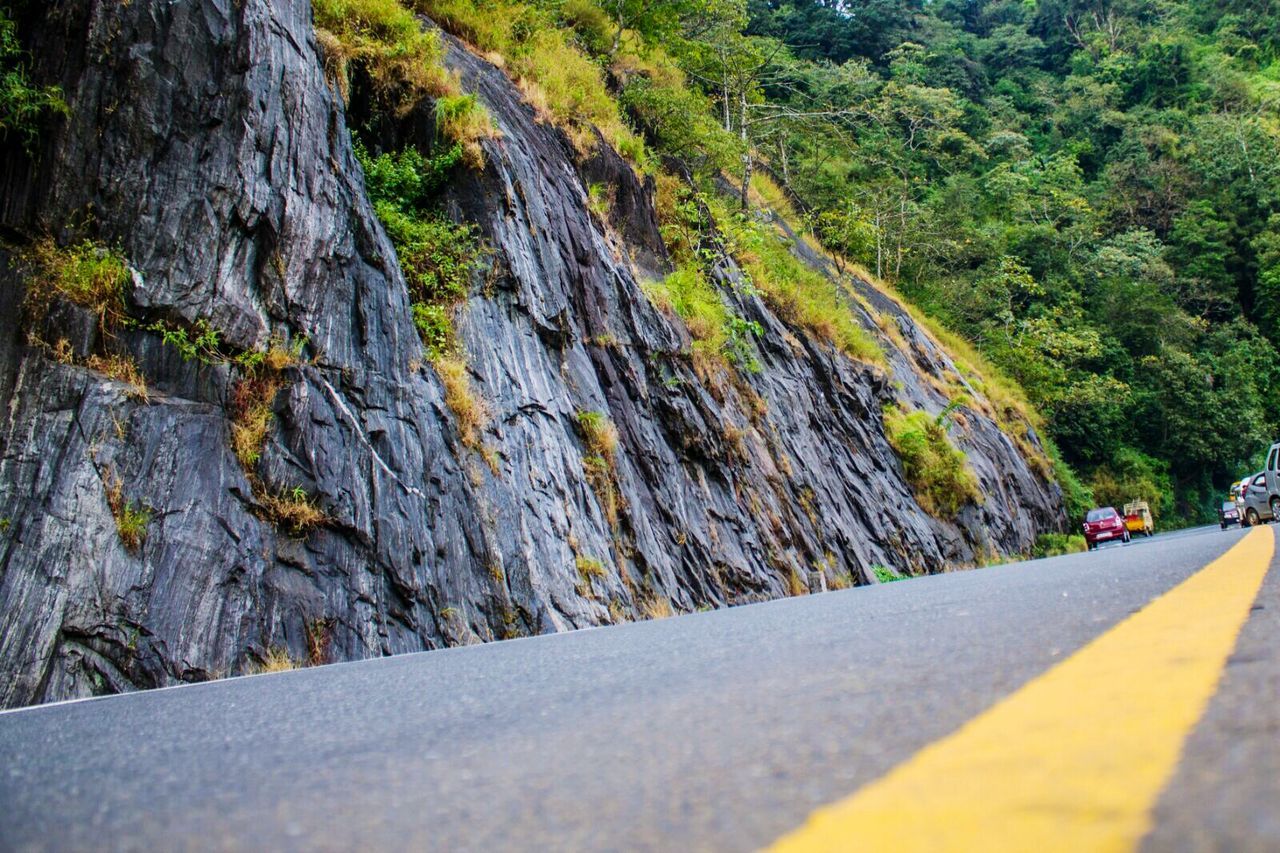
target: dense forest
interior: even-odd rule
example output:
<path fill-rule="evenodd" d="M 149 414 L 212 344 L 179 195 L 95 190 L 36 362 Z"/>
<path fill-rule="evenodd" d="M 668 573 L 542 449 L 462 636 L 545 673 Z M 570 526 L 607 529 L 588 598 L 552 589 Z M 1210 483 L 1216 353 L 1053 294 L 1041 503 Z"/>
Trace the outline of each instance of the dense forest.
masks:
<path fill-rule="evenodd" d="M 877 272 L 934 317 L 973 341 L 987 357 L 1018 381 L 1045 418 L 1049 433 L 1103 503 L 1145 493 L 1167 515 L 1190 521 L 1210 518 L 1214 499 L 1229 481 L 1258 466 L 1260 447 L 1280 430 L 1280 62 L 1280 16 L 1272 3 L 1228 2 L 752 2 L 747 32 L 770 62 L 761 72 L 759 93 L 792 114 L 755 141 L 804 202 L 825 242 Z"/>

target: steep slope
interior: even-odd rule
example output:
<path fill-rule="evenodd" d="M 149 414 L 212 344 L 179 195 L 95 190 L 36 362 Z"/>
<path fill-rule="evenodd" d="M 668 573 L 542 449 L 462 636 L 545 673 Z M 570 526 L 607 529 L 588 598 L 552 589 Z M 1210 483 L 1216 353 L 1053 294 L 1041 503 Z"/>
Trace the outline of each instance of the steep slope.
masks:
<path fill-rule="evenodd" d="M 685 325 L 651 305 L 640 284 L 667 272 L 650 189 L 607 145 L 583 162 L 561 131 L 539 122 L 504 73 L 450 40 L 447 61 L 489 109 L 501 136 L 484 142 L 485 169 L 460 172 L 446 190 L 447 211 L 481 231 L 487 260 L 456 320 L 474 388 L 488 413 L 477 451 L 464 444 L 438 375 L 425 360 L 394 251 L 371 209 L 338 96 L 327 83 L 306 0 L 184 3 L 137 0 L 130 4 L 62 3 L 26 23 L 39 74 L 62 85 L 72 111 L 33 157 L 5 151 L 0 213 L 15 245 L 5 256 L 0 307 L 16 318 L 25 295 L 44 286 L 23 242 L 43 233 L 117 246 L 132 270 L 123 311 L 135 321 L 106 327 L 88 310 L 58 299 L 33 330 L 29 314 L 0 331 L 0 520 L 0 702 L 14 705 L 235 674 L 283 649 L 295 660 L 343 660 L 578 627 L 796 594 L 811 584 L 872 581 L 876 564 L 919 573 L 1029 550 L 1037 533 L 1062 527 L 1061 496 L 990 417 L 976 389 L 951 431 L 976 475 L 983 500 L 942 521 L 922 510 L 885 435 L 883 406 L 896 401 L 937 414 L 959 372 L 933 340 L 868 284 L 851 309 L 887 351 L 887 370 L 853 360 L 775 317 L 724 256 L 715 274 L 725 299 L 760 328 L 757 373 L 708 375 L 693 368 Z M 246 389 L 265 385 L 271 411 L 259 457 L 242 466 L 232 447 Z M 155 329 L 197 329 L 199 320 L 220 332 L 219 356 L 188 360 Z M 145 377 L 149 396 L 88 366 L 93 354 L 128 353 Z M 318 526 L 291 528 L 271 505 L 294 494 L 324 514 Z M 586 187 L 596 181 L 616 187 L 609 224 L 593 213 Z M 117 521 L 128 509 L 141 508 L 146 537 L 130 548 Z M 403 128 L 430 128 L 427 111 Z M 428 130 L 403 141 L 430 146 Z M 58 346 L 31 345 L 29 331 Z"/>

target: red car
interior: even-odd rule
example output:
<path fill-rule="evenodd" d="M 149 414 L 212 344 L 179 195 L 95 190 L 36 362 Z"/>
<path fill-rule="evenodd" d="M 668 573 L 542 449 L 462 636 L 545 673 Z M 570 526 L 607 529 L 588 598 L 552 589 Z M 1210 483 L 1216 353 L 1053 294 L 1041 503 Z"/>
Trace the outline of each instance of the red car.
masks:
<path fill-rule="evenodd" d="M 1130 539 L 1130 534 L 1125 524 L 1124 517 L 1112 507 L 1094 508 L 1087 513 L 1083 526 L 1083 531 L 1089 550 L 1095 550 L 1100 543 L 1117 540 L 1127 543 Z"/>

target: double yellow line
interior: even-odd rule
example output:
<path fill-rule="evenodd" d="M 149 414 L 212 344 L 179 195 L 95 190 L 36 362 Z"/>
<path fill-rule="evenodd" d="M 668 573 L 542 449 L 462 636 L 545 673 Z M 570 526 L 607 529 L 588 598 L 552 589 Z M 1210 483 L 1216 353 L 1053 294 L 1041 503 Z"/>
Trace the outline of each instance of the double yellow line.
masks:
<path fill-rule="evenodd" d="M 814 813 L 805 825 L 774 844 L 775 851 L 1050 851 L 1130 851 L 1150 829 L 1153 804 L 1175 770 L 1184 741 L 1207 707 L 1274 555 L 1275 539 L 1269 528 L 1256 528 L 1223 556 L 963 726 L 850 797 Z"/>

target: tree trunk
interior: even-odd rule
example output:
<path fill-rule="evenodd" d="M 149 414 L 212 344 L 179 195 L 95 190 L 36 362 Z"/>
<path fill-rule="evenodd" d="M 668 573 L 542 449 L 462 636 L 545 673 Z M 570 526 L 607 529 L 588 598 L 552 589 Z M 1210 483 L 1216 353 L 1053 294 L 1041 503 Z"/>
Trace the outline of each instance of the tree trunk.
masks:
<path fill-rule="evenodd" d="M 743 172 L 740 203 L 742 211 L 746 212 L 749 208 L 749 191 L 753 168 L 753 159 L 748 132 L 746 87 L 739 93 L 740 119 L 740 136 L 743 147 Z"/>

